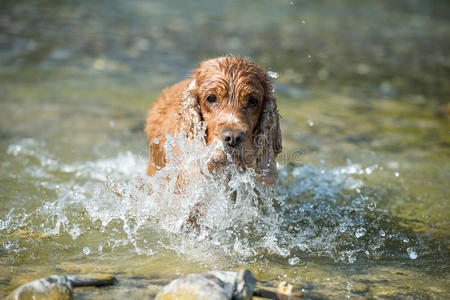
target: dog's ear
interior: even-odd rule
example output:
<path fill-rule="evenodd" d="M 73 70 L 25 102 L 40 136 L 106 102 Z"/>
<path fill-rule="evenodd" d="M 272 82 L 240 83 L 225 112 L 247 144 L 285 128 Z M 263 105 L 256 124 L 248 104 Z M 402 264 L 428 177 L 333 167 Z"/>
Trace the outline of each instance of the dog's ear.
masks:
<path fill-rule="evenodd" d="M 265 96 L 264 103 L 265 101 L 262 111 L 261 128 L 262 130 L 268 138 L 269 142 L 269 151 L 273 151 L 275 156 L 282 152 L 282 139 L 280 127 L 279 122 L 280 117 L 278 111 L 275 97 L 271 91 Z"/>
<path fill-rule="evenodd" d="M 262 108 L 258 130 L 254 141 L 257 151 L 257 163 L 256 161 L 257 173 L 262 175 L 262 180 L 267 183 L 275 183 L 277 171 L 275 158 L 282 150 L 282 139 L 279 121 L 280 117 L 278 111 L 275 98 L 271 84 L 268 82 L 265 90 L 264 103 Z"/>
<path fill-rule="evenodd" d="M 188 87 L 184 90 L 180 106 L 179 118 L 180 122 L 180 132 L 184 132 L 188 138 L 192 138 L 198 134 L 201 129 L 200 124 L 202 120 L 198 98 L 197 87 L 194 78 L 190 83 Z"/>

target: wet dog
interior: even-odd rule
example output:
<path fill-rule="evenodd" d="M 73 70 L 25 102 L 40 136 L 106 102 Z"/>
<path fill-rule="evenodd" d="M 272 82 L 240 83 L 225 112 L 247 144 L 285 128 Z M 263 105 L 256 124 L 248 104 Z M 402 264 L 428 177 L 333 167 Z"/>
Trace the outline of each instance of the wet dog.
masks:
<path fill-rule="evenodd" d="M 202 122 L 206 125 L 206 133 L 204 141 L 207 145 L 217 142 L 223 143 L 223 147 L 218 148 L 208 163 L 208 169 L 216 170 L 232 162 L 245 170 L 250 168 L 255 171 L 256 179 L 267 184 L 275 183 L 277 176 L 277 171 L 275 159 L 282 149 L 281 142 L 281 133 L 279 125 L 279 116 L 272 86 L 267 73 L 259 66 L 246 59 L 230 56 L 207 60 L 200 63 L 192 73 L 191 77 L 165 89 L 149 111 L 146 120 L 145 130 L 150 148 L 150 153 L 147 171 L 149 177 L 166 164 L 166 157 L 163 145 L 166 140 L 166 133 L 175 136 L 183 132 L 190 138 L 198 134 L 199 130 L 198 124 Z"/>

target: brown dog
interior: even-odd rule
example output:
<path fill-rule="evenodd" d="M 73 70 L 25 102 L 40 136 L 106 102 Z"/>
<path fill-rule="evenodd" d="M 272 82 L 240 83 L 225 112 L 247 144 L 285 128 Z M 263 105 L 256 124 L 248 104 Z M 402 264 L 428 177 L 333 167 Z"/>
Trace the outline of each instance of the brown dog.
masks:
<path fill-rule="evenodd" d="M 175 136 L 183 132 L 190 138 L 198 134 L 198 124 L 204 120 L 207 124 L 205 141 L 208 145 L 219 140 L 223 143 L 223 149 L 216 151 L 208 165 L 210 169 L 218 169 L 229 162 L 226 153 L 230 154 L 231 161 L 244 169 L 249 168 L 255 169 L 257 179 L 269 184 L 275 183 L 277 175 L 275 158 L 281 151 L 281 133 L 279 125 L 279 116 L 272 86 L 266 73 L 262 68 L 251 62 L 242 58 L 227 56 L 204 61 L 193 71 L 192 77 L 176 84 L 164 90 L 147 114 L 145 130 L 150 148 L 150 153 L 147 174 L 151 176 L 161 167 L 165 166 L 166 160 L 164 149 L 165 133 Z M 155 143 L 155 139 L 160 142 Z"/>

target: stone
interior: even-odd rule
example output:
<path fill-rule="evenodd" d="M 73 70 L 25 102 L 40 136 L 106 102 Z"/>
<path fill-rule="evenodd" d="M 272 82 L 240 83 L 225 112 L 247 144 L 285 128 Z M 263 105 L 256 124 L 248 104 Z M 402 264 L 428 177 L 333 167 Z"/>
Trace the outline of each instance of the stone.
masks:
<path fill-rule="evenodd" d="M 256 285 L 256 279 L 249 269 L 244 269 L 239 272 L 227 271 L 212 271 L 207 273 L 215 276 L 223 282 L 225 292 L 229 299 L 233 298 L 237 300 L 248 300 L 252 298 L 253 291 Z"/>
<path fill-rule="evenodd" d="M 214 276 L 219 279 L 222 283 L 223 288 L 226 296 L 227 296 L 227 299 L 231 299 L 233 297 L 233 293 L 237 288 L 238 277 L 238 273 L 233 271 L 213 271 L 206 273 Z"/>
<path fill-rule="evenodd" d="M 221 281 L 216 277 L 212 275 L 196 274 L 190 274 L 186 276 L 175 280 L 163 288 L 163 290 L 156 296 L 155 300 L 175 300 L 180 299 L 191 300 L 226 300 L 231 299 L 226 294 Z"/>
<path fill-rule="evenodd" d="M 223 299 L 250 300 L 252 299 L 253 291 L 256 285 L 256 280 L 251 271 L 244 269 L 239 272 L 227 271 L 213 271 L 201 274 L 191 274 L 173 281 L 168 285 L 164 287 L 162 291 L 158 294 L 156 299 L 162 300 L 165 299 Z"/>
<path fill-rule="evenodd" d="M 290 296 L 293 294 L 294 290 L 293 286 L 290 284 L 284 281 L 283 281 L 278 285 L 277 292 L 283 294 Z"/>
<path fill-rule="evenodd" d="M 23 285 L 18 288 L 9 295 L 8 299 L 21 300 L 26 300 L 30 299 L 37 300 L 45 299 L 50 300 L 56 299 L 65 300 L 69 300 L 73 298 L 72 284 L 68 278 L 64 276 L 53 275 L 49 277 L 33 281 Z"/>
<path fill-rule="evenodd" d="M 97 274 L 99 275 L 90 274 L 90 277 L 77 277 L 69 276 L 67 277 L 68 279 L 71 283 L 74 288 L 78 287 L 82 287 L 93 286 L 98 287 L 107 286 L 115 284 L 117 280 L 114 276 L 107 274 Z"/>
<path fill-rule="evenodd" d="M 288 295 L 283 293 L 279 293 L 277 289 L 268 287 L 264 287 L 254 291 L 253 297 L 252 300 L 272 299 L 287 300 L 296 300 L 305 299 L 302 297 L 303 293 L 298 292 L 294 294 Z"/>
<path fill-rule="evenodd" d="M 21 300 L 26 300 L 31 299 L 35 300 L 46 299 L 50 300 L 55 299 L 65 300 L 68 299 L 73 299 L 73 287 L 82 287 L 93 286 L 98 287 L 115 284 L 116 280 L 114 276 L 104 274 L 93 277 L 79 277 L 54 275 L 27 283 L 18 288 L 9 295 L 8 299 Z"/>
<path fill-rule="evenodd" d="M 56 267 L 62 272 L 75 273 L 89 274 L 87 275 L 90 276 L 90 273 L 112 273 L 117 272 L 120 270 L 118 268 L 107 266 L 100 264 L 79 264 L 68 262 L 64 262 L 60 264 Z"/>
<path fill-rule="evenodd" d="M 238 277 L 237 287 L 235 293 L 234 292 L 235 299 L 249 300 L 252 298 L 254 287 L 255 289 L 256 283 L 256 279 L 250 270 L 246 269 L 244 269 L 239 272 Z"/>

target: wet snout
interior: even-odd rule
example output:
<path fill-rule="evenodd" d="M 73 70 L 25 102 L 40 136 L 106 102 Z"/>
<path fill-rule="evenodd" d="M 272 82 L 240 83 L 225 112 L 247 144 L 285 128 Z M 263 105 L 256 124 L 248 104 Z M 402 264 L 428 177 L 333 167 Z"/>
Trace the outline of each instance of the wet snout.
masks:
<path fill-rule="evenodd" d="M 225 145 L 230 147 L 235 148 L 241 145 L 242 145 L 245 140 L 246 136 L 245 132 L 243 130 L 239 130 L 227 128 L 224 128 L 221 132 L 220 136 L 224 144 Z"/>
<path fill-rule="evenodd" d="M 239 147 L 244 144 L 246 137 L 246 132 L 247 124 L 239 113 L 229 113 L 225 114 L 222 114 L 220 123 L 219 128 L 219 132 L 220 139 L 223 143 L 224 146 L 230 148 L 234 149 Z"/>
<path fill-rule="evenodd" d="M 211 142 L 215 141 L 215 142 L 220 144 L 215 150 L 208 165 L 209 170 L 217 170 L 233 161 L 235 163 L 240 164 L 242 161 L 242 156 L 245 149 L 245 144 L 248 143 L 249 136 L 248 135 L 248 127 L 242 115 L 238 113 L 221 113 L 216 120 L 217 121 L 211 129 L 211 134 L 214 138 Z"/>

